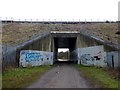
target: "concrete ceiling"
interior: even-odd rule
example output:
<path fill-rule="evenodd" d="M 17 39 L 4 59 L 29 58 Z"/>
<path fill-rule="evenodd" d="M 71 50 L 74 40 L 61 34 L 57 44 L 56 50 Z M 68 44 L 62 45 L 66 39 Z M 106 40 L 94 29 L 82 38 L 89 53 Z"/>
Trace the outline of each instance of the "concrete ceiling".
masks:
<path fill-rule="evenodd" d="M 76 43 L 76 37 L 65 37 L 67 38 L 63 37 L 56 37 L 58 38 L 54 38 L 55 46 L 58 48 L 69 48 L 73 47 Z"/>

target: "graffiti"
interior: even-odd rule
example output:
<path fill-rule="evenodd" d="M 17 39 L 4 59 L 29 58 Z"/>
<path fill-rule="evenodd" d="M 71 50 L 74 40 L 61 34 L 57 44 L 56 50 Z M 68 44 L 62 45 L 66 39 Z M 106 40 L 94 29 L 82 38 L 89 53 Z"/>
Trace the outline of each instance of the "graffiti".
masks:
<path fill-rule="evenodd" d="M 101 60 L 102 56 L 101 53 L 98 53 L 92 56 L 91 54 L 83 54 L 81 57 L 81 59 L 82 63 L 87 64 L 89 63 L 89 65 L 91 61 L 91 64 L 94 63 L 95 59 L 97 62 L 97 60 Z"/>
<path fill-rule="evenodd" d="M 94 57 L 96 60 L 101 60 L 102 56 L 102 52 L 101 51 L 97 53 L 96 53 Z"/>
<path fill-rule="evenodd" d="M 102 59 L 98 57 L 99 56 L 95 56 L 93 57 L 97 60 L 98 60 Z"/>
<path fill-rule="evenodd" d="M 50 57 L 53 57 L 53 52 L 38 51 L 30 50 L 22 50 L 20 53 L 20 63 L 19 61 L 20 65 L 21 66 L 25 67 L 30 66 L 34 66 L 47 65 L 52 65 L 53 63 L 53 58 Z"/>
<path fill-rule="evenodd" d="M 94 58 L 89 54 L 83 54 L 81 57 L 81 62 L 85 64 L 88 64 L 88 62 L 93 62 L 94 60 Z"/>
<path fill-rule="evenodd" d="M 39 61 L 41 57 L 40 53 L 34 52 L 30 53 L 26 53 L 26 57 L 25 58 L 26 62 L 35 61 Z"/>
<path fill-rule="evenodd" d="M 91 46 L 93 47 L 81 48 L 77 49 L 78 54 L 78 58 L 81 58 L 79 59 L 78 60 L 78 64 L 81 64 L 89 66 L 93 65 L 97 66 L 101 66 L 102 67 L 106 66 L 105 58 L 106 56 L 104 51 L 104 47 L 102 46 Z"/>
<path fill-rule="evenodd" d="M 89 61 L 93 62 L 94 60 L 98 61 L 96 60 L 101 60 L 101 56 L 102 56 L 100 52 L 99 55 L 93 56 L 92 56 L 89 54 L 83 54 L 81 57 L 82 62 L 86 64 L 87 64 L 87 61 Z"/>

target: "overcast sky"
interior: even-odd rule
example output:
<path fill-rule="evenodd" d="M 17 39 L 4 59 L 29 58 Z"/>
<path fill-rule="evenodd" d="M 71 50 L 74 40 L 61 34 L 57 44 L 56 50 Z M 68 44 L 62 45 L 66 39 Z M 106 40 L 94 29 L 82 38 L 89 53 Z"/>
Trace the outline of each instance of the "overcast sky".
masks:
<path fill-rule="evenodd" d="M 92 20 L 90 19 L 95 20 L 118 20 L 118 4 L 119 0 L 0 0 L 0 16 L 3 20 L 5 17 L 9 18 L 13 17 L 15 19 L 35 19 L 44 20 L 42 19 L 49 20 L 62 20 L 73 20 L 74 18 L 74 22 L 76 20 Z"/>
<path fill-rule="evenodd" d="M 59 47 L 58 52 L 65 52 L 70 50 L 67 48 L 60 48 Z"/>

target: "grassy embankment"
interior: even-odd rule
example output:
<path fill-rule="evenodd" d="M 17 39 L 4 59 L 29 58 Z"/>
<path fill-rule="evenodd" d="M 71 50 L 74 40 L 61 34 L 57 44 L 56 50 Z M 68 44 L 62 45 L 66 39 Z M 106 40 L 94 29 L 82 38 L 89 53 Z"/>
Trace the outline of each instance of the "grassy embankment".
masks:
<path fill-rule="evenodd" d="M 80 65 L 76 65 L 77 68 L 83 73 L 84 77 L 90 80 L 92 84 L 98 86 L 98 87 L 107 88 L 118 88 L 118 79 L 114 79 L 112 75 L 111 75 L 107 72 L 101 68 L 97 67 L 91 67 Z"/>
<path fill-rule="evenodd" d="M 48 66 L 50 65 L 46 66 L 42 66 L 36 67 L 22 68 L 17 68 L 7 71 L 2 74 L 2 82 L 3 80 L 2 84 L 3 88 L 22 88 L 27 86 L 34 82 L 36 80 L 44 73 L 48 70 L 52 68 L 54 66 Z"/>
<path fill-rule="evenodd" d="M 2 86 L 2 75 L 0 71 L 0 90 Z"/>

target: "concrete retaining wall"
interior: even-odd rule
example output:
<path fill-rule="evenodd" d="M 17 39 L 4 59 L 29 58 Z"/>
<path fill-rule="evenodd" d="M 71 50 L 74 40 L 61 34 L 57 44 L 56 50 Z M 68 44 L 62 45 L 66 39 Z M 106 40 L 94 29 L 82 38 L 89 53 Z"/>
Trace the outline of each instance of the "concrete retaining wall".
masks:
<path fill-rule="evenodd" d="M 38 37 L 28 41 L 22 44 L 15 47 L 12 47 L 10 46 L 6 48 L 7 47 L 3 47 L 3 58 L 2 56 L 3 63 L 2 61 L 3 65 L 2 64 L 3 68 L 3 69 L 9 67 L 16 67 L 16 66 L 18 67 L 19 66 L 19 62 L 20 52 L 22 50 L 32 50 L 47 51 L 49 52 L 58 51 L 53 49 L 56 49 L 54 45 L 54 41 L 53 39 L 55 38 L 51 37 L 50 32 L 47 33 L 43 34 Z M 115 49 L 108 46 L 107 46 L 103 44 L 105 43 L 101 43 L 101 42 L 89 37 L 90 36 L 87 36 L 80 34 L 75 36 L 77 37 L 77 38 L 75 46 L 77 48 L 84 48 L 92 46 L 104 45 L 104 50 L 106 51 L 106 53 L 111 51 L 115 51 L 113 50 Z M 72 52 L 71 50 L 72 53 L 71 54 L 70 56 L 72 56 L 69 58 L 74 59 L 75 62 L 78 58 L 77 57 L 77 53 L 76 53 L 77 51 Z M 109 62 L 108 60 L 108 66 L 111 66 L 111 58 Z M 117 63 L 116 61 L 114 66 L 117 67 Z M 56 56 L 54 53 L 54 57 Z M 108 53 L 108 57 L 110 57 L 109 55 Z M 116 56 L 115 56 L 116 58 L 118 57 Z"/>
<path fill-rule="evenodd" d="M 73 58 L 74 59 L 76 59 L 78 64 L 89 65 L 87 66 L 95 65 L 96 66 L 107 67 L 105 66 L 115 68 L 120 68 L 120 60 L 119 62 L 120 58 L 120 52 L 116 51 L 109 52 L 105 52 L 103 51 L 105 49 L 103 48 L 104 49 L 97 48 L 101 46 L 94 46 L 92 47 L 82 48 L 78 48 L 72 52 Z M 97 61 L 94 59 L 94 55 L 92 54 L 99 52 L 101 50 L 102 50 L 101 53 L 102 51 L 102 62 L 97 62 L 99 63 L 93 61 Z M 88 63 L 87 61 L 88 59 Z"/>
<path fill-rule="evenodd" d="M 19 66 L 26 67 L 31 66 L 35 66 L 48 65 L 52 65 L 53 63 L 53 52 L 38 51 L 35 50 L 22 50 L 20 53 L 20 55 Z"/>
<path fill-rule="evenodd" d="M 83 33 L 81 35 L 80 33 L 77 37 L 77 45 L 76 43 L 77 46 L 75 47 L 80 48 L 84 48 L 92 46 L 104 45 L 104 51 L 107 52 L 116 51 L 117 49 L 108 45 L 106 45 L 104 41 L 100 40 L 97 38 L 95 38 L 91 36 L 87 35 Z"/>
<path fill-rule="evenodd" d="M 108 52 L 107 55 L 107 65 L 110 67 L 115 68 L 120 67 L 120 63 L 119 58 L 120 57 L 118 53 L 118 51 L 113 51 L 115 52 Z"/>
<path fill-rule="evenodd" d="M 10 48 L 8 47 L 3 47 L 2 51 L 3 53 L 2 62 L 2 66 L 3 70 L 10 67 L 19 67 L 19 63 L 20 53 L 21 50 L 34 50 L 47 51 L 51 51 L 51 46 L 50 48 L 51 42 L 50 33 L 47 33 L 43 34 L 43 35 L 36 38 L 28 41 L 20 45 L 13 47 L 10 46 Z"/>
<path fill-rule="evenodd" d="M 103 46 L 94 46 L 92 47 L 82 48 L 78 48 L 77 51 L 78 56 L 79 60 L 78 58 L 78 64 L 81 64 L 89 66 L 93 66 L 93 65 L 102 67 L 106 67 L 107 63 L 105 61 L 104 55 L 105 57 L 104 53 L 104 49 Z"/>
<path fill-rule="evenodd" d="M 10 67 L 8 68 L 12 67 L 15 67 L 16 65 L 16 48 L 15 47 L 7 48 L 6 46 L 2 46 L 2 65 L 3 69 L 6 68 Z"/>

